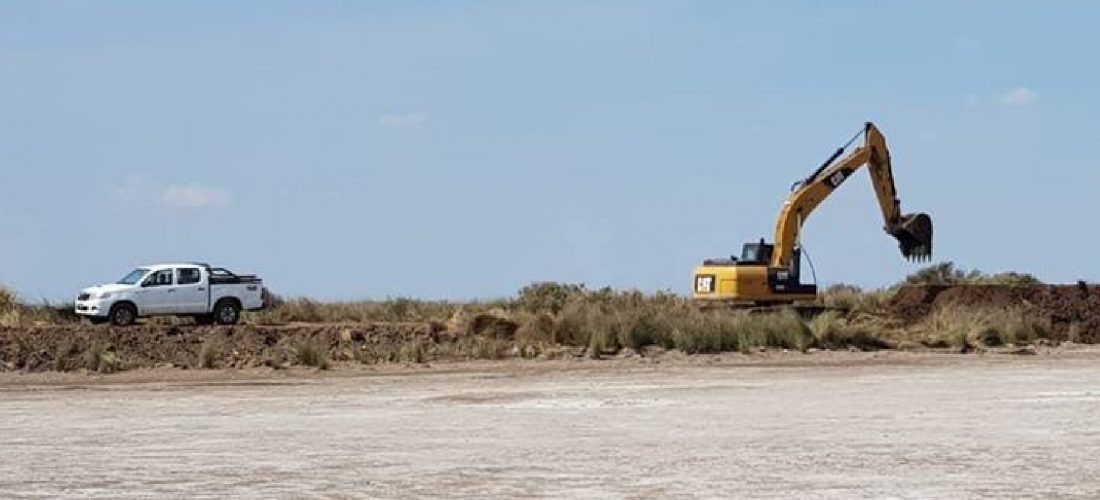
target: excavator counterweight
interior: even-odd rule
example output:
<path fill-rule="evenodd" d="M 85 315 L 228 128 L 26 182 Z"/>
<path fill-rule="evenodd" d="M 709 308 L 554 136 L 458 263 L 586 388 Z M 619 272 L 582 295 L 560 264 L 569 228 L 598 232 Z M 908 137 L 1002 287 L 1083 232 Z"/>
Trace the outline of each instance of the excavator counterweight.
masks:
<path fill-rule="evenodd" d="M 903 214 L 896 191 L 889 151 L 883 134 L 869 121 L 850 141 L 835 152 L 808 177 L 796 183 L 781 209 L 776 222 L 774 243 L 768 243 L 763 240 L 745 245 L 740 258 L 709 259 L 694 270 L 694 298 L 707 301 L 722 301 L 757 305 L 798 303 L 815 300 L 817 295 L 816 285 L 801 283 L 799 236 L 802 226 L 814 209 L 858 169 L 867 167 L 883 219 L 885 231 L 897 239 L 902 255 L 908 260 L 922 261 L 931 259 L 933 230 L 931 217 L 925 213 Z M 863 143 L 846 156 L 840 157 L 850 145 L 862 135 Z"/>

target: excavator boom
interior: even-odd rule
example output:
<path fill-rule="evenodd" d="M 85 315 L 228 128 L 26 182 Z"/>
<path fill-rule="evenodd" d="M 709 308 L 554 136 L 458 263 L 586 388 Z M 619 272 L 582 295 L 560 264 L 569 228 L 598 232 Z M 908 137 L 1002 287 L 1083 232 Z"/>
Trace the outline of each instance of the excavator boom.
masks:
<path fill-rule="evenodd" d="M 868 122 L 856 137 L 864 136 L 864 143 L 842 159 L 833 163 L 846 147 L 839 148 L 830 159 L 809 177 L 797 185 L 794 191 L 787 199 L 778 218 L 775 233 L 775 248 L 772 265 L 778 267 L 789 267 L 797 244 L 801 226 L 815 208 L 859 168 L 867 165 L 884 221 L 884 230 L 898 240 L 901 252 L 905 258 L 913 260 L 928 260 L 932 251 L 932 223 L 930 217 L 925 213 L 903 214 L 897 196 L 889 153 L 884 137 L 874 124 Z"/>

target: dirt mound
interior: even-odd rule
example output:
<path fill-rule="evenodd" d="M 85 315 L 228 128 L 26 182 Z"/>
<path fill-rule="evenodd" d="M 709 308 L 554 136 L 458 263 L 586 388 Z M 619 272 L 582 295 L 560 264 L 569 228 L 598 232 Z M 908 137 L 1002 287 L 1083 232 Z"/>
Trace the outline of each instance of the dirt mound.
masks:
<path fill-rule="evenodd" d="M 471 318 L 467 332 L 474 335 L 480 335 L 493 338 L 497 338 L 511 340 L 515 338 L 515 334 L 519 327 L 519 323 L 501 313 L 495 313 L 491 312 L 476 315 Z"/>
<path fill-rule="evenodd" d="M 907 321 L 917 321 L 936 309 L 946 307 L 1015 307 L 1049 320 L 1054 333 L 1062 338 L 1090 342 L 1100 342 L 1100 287 L 1077 285 L 1021 286 L 999 285 L 962 285 L 948 286 L 933 285 L 929 286 L 906 286 L 899 289 L 888 305 L 895 316 Z"/>
<path fill-rule="evenodd" d="M 906 321 L 916 321 L 930 313 L 936 298 L 939 294 L 950 287 L 942 286 L 926 285 L 928 286 L 904 286 L 898 289 L 888 303 L 891 314 Z"/>
<path fill-rule="evenodd" d="M 307 338 L 336 349 L 339 345 L 355 343 L 374 346 L 388 346 L 401 345 L 416 339 L 428 342 L 438 342 L 438 329 L 427 323 L 358 323 L 313 325 L 209 327 L 189 326 L 138 326 L 123 328 L 85 326 L 81 325 L 32 328 L 0 328 L 0 370 L 22 370 L 31 371 L 64 370 L 99 367 L 103 358 L 107 364 L 122 369 L 147 368 L 167 365 L 186 368 L 199 366 L 203 348 L 214 351 L 215 365 L 221 367 L 259 366 L 285 363 L 299 344 Z"/>

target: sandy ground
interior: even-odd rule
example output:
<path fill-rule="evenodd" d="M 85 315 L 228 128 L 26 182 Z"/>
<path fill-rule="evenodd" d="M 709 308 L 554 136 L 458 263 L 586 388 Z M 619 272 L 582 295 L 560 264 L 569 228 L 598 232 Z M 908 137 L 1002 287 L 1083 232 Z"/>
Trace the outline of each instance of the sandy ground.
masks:
<path fill-rule="evenodd" d="M 671 360 L 656 364 L 635 360 L 588 362 L 504 362 L 440 366 L 382 373 L 346 370 L 321 375 L 311 372 L 142 372 L 107 377 L 5 374 L 0 379 L 0 497 L 406 497 L 413 496 L 680 497 L 912 498 L 1007 497 L 1100 497 L 1100 350 L 1030 356 L 927 355 L 847 353 L 781 356 L 746 362 L 740 355 Z"/>

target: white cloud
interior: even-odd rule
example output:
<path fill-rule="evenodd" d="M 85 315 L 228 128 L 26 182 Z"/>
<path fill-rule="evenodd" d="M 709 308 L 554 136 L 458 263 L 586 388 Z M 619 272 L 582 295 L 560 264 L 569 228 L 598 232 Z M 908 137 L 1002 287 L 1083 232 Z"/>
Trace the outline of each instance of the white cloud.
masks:
<path fill-rule="evenodd" d="M 1038 92 L 1027 87 L 1020 86 L 1008 90 L 1002 93 L 997 96 L 998 100 L 1003 104 L 1009 106 L 1025 106 L 1034 103 L 1039 97 Z"/>
<path fill-rule="evenodd" d="M 173 185 L 164 190 L 160 198 L 161 203 L 168 206 L 183 208 L 194 208 L 220 206 L 226 206 L 229 202 L 229 191 L 192 183 L 185 185 Z"/>
<path fill-rule="evenodd" d="M 392 128 L 396 128 L 421 124 L 427 120 L 427 115 L 422 112 L 410 112 L 412 113 L 394 114 L 388 114 L 381 116 L 378 120 L 378 125 L 383 127 Z"/>

